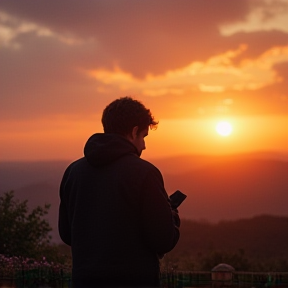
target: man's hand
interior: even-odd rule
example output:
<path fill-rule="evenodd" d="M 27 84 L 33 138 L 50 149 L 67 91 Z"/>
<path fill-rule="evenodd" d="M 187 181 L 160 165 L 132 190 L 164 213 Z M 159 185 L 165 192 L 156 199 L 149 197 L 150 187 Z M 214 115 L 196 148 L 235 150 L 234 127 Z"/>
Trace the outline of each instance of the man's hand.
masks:
<path fill-rule="evenodd" d="M 179 228 L 181 223 L 180 218 L 178 214 L 178 210 L 177 209 L 173 209 L 172 212 L 174 222 L 175 226 Z"/>

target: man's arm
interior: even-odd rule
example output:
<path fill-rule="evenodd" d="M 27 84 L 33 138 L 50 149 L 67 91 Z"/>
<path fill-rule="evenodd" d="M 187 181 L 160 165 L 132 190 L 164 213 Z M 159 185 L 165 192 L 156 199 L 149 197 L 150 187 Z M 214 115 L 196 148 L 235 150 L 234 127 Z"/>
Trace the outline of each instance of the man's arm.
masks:
<path fill-rule="evenodd" d="M 180 223 L 180 219 L 178 215 L 178 211 L 171 208 L 170 201 L 164 187 L 163 179 L 161 173 L 157 168 L 153 167 L 149 172 L 143 184 L 142 207 L 142 227 L 144 227 L 144 237 L 150 247 L 158 254 L 163 254 L 172 250 L 178 242 L 180 235 L 179 229 Z"/>
<path fill-rule="evenodd" d="M 61 238 L 64 243 L 71 246 L 71 230 L 70 223 L 68 215 L 67 202 L 67 197 L 65 201 L 65 193 L 67 193 L 67 191 L 65 191 L 66 187 L 66 183 L 70 172 L 69 166 L 65 172 L 62 179 L 60 186 L 60 204 L 59 209 L 58 228 L 59 234 Z"/>

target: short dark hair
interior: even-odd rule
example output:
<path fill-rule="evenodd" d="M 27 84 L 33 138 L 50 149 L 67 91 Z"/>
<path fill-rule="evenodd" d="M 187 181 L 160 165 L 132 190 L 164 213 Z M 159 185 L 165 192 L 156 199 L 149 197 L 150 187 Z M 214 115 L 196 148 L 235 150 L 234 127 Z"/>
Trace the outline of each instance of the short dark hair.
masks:
<path fill-rule="evenodd" d="M 102 116 L 102 122 L 105 133 L 114 133 L 119 134 L 124 136 L 129 135 L 132 131 L 133 127 L 137 126 L 139 127 L 138 132 L 140 132 L 150 126 L 151 129 L 156 129 L 158 122 L 155 121 L 149 109 L 146 108 L 142 103 L 127 96 L 128 97 L 122 97 L 111 102 L 104 110 Z"/>

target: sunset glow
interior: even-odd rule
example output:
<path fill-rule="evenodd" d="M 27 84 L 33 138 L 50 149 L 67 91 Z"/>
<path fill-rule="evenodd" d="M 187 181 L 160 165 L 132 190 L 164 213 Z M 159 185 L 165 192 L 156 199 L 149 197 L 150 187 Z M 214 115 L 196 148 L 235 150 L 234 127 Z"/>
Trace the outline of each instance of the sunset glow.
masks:
<path fill-rule="evenodd" d="M 106 105 L 117 98 L 129 95 L 143 102 L 159 122 L 158 129 L 147 136 L 147 149 L 143 153 L 143 158 L 158 158 L 184 154 L 218 155 L 256 151 L 270 151 L 282 154 L 288 153 L 288 31 L 288 0 L 230 1 L 205 2 L 189 1 L 179 5 L 169 0 L 164 12 L 161 0 L 156 2 L 153 10 L 147 1 L 127 1 L 120 12 L 118 4 L 108 4 L 101 0 L 90 3 L 69 3 L 65 9 L 50 1 L 44 1 L 36 7 L 30 3 L 2 1 L 0 5 L 0 36 L 1 82 L 0 89 L 1 160 L 25 160 L 74 159 L 82 156 L 85 143 L 92 133 L 103 132 L 101 124 L 101 114 Z M 56 10 L 59 14 L 57 19 L 47 12 Z M 171 14 L 176 25 L 171 26 Z M 145 16 L 149 10 L 149 24 Z"/>

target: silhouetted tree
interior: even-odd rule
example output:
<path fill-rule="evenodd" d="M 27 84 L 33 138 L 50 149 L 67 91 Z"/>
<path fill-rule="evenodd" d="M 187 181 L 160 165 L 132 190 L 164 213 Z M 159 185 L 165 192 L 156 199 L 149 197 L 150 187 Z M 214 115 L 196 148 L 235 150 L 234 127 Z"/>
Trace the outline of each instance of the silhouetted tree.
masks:
<path fill-rule="evenodd" d="M 14 192 L 11 191 L 4 194 L 0 199 L 0 254 L 11 256 L 19 256 L 37 258 L 45 256 L 51 252 L 50 245 L 51 236 L 48 234 L 52 229 L 48 221 L 43 218 L 48 212 L 50 205 L 46 204 L 44 207 L 38 206 L 30 212 L 28 211 L 27 200 L 21 202 L 14 199 Z"/>

